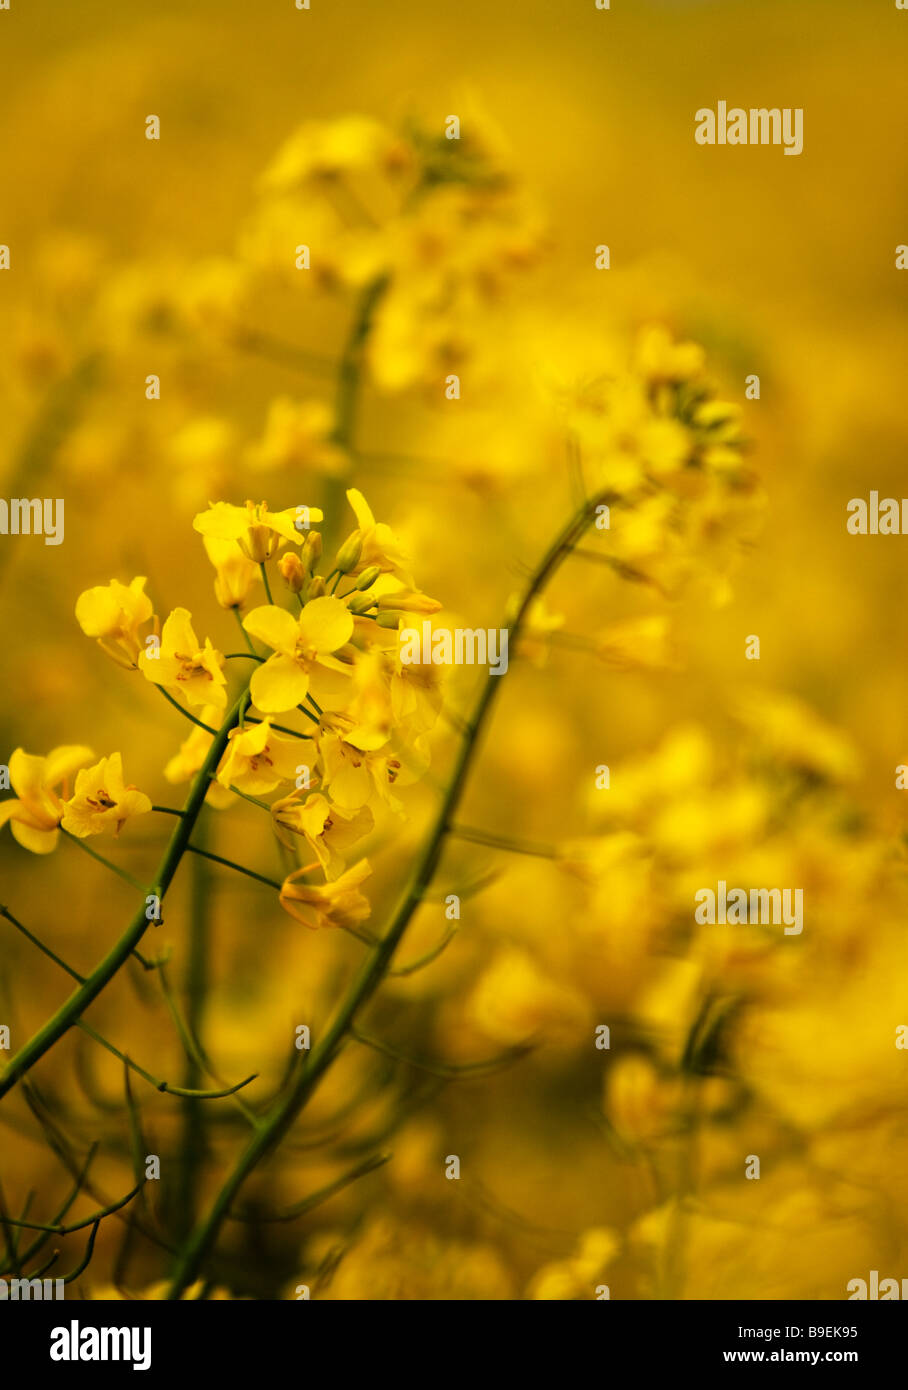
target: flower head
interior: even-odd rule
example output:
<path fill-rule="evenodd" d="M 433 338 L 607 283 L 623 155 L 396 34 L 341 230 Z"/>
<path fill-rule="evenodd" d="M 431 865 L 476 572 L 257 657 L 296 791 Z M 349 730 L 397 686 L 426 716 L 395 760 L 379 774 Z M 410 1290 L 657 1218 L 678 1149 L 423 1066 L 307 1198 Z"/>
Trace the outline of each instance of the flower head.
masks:
<path fill-rule="evenodd" d="M 251 795 L 259 795 L 271 791 L 282 782 L 295 778 L 300 762 L 300 740 L 281 738 L 273 732 L 268 718 L 259 723 L 231 731 L 226 750 L 217 774 L 217 781 L 225 788 L 235 787 Z"/>
<path fill-rule="evenodd" d="M 118 836 L 124 822 L 131 816 L 150 812 L 152 805 L 150 798 L 133 785 L 124 784 L 121 753 L 116 752 L 91 767 L 78 772 L 73 795 L 64 805 L 61 824 L 63 829 L 79 838 L 111 831 Z"/>
<path fill-rule="evenodd" d="M 377 522 L 363 494 L 356 488 L 347 490 L 346 496 L 355 514 L 362 543 L 359 560 L 352 573 L 359 574 L 373 566 L 378 566 L 382 572 L 391 572 L 408 585 L 412 585 L 412 580 L 406 569 L 408 559 L 390 528 L 384 523 Z"/>
<path fill-rule="evenodd" d="M 9 768 L 10 782 L 17 796 L 0 803 L 0 827 L 8 820 L 14 838 L 24 847 L 37 854 L 51 853 L 59 837 L 58 827 L 63 811 L 70 776 L 92 758 L 94 752 L 88 747 L 65 745 L 52 750 L 46 757 L 26 754 L 22 748 L 17 748 L 10 757 Z M 62 784 L 61 794 L 55 789 Z"/>
<path fill-rule="evenodd" d="M 293 507 L 277 512 L 270 511 L 265 502 L 256 504 L 248 500 L 243 507 L 224 502 L 211 503 L 207 511 L 198 514 L 193 521 L 194 529 L 204 536 L 236 541 L 245 555 L 256 564 L 263 563 L 285 544 L 300 545 L 305 539 L 310 523 L 323 520 L 323 513 L 319 508 L 305 506 Z"/>
<path fill-rule="evenodd" d="M 211 705 L 223 710 L 226 703 L 226 682 L 223 672 L 223 658 L 207 638 L 201 647 L 192 627 L 191 615 L 186 609 L 177 608 L 170 614 L 163 627 L 159 650 L 143 652 L 139 658 L 139 668 L 148 680 L 161 686 L 175 696 L 183 697 L 189 706 Z"/>
<path fill-rule="evenodd" d="M 310 870 L 305 868 L 294 871 L 285 879 L 280 892 L 280 901 L 285 910 L 298 921 L 311 929 L 326 927 L 354 928 L 369 917 L 371 909 L 368 899 L 359 891 L 360 886 L 371 873 L 371 868 L 367 860 L 362 860 L 334 880 L 323 884 L 307 884 L 299 880 Z"/>
<path fill-rule="evenodd" d="M 104 651 L 120 664 L 131 667 L 136 667 L 141 647 L 139 628 L 152 617 L 152 603 L 144 592 L 146 577 L 135 577 L 128 586 L 114 579 L 107 586 L 97 586 L 84 591 L 77 600 L 75 612 L 76 618 L 85 634 L 96 638 Z"/>
<path fill-rule="evenodd" d="M 259 581 L 260 577 L 257 567 L 243 550 L 237 541 L 206 535 L 204 539 L 205 550 L 216 572 L 215 583 L 215 595 L 218 602 L 224 609 L 240 609 L 245 602 L 252 584 Z"/>
<path fill-rule="evenodd" d="M 337 879 L 346 867 L 346 857 L 352 846 L 372 830 L 375 821 L 367 806 L 351 812 L 333 804 L 320 793 L 307 794 L 304 802 L 299 792 L 272 804 L 271 810 L 278 836 L 287 844 L 286 836 L 280 834 L 282 829 L 304 836 L 316 854 L 328 880 Z"/>
<path fill-rule="evenodd" d="M 273 649 L 274 655 L 254 671 L 250 688 L 253 702 L 264 714 L 277 714 L 290 711 L 305 699 L 311 687 L 320 703 L 331 703 L 344 689 L 351 667 L 332 655 L 347 644 L 353 632 L 353 619 L 344 603 L 331 596 L 323 595 L 306 603 L 296 619 L 286 610 L 268 604 L 254 609 L 244 619 L 245 630 Z"/>

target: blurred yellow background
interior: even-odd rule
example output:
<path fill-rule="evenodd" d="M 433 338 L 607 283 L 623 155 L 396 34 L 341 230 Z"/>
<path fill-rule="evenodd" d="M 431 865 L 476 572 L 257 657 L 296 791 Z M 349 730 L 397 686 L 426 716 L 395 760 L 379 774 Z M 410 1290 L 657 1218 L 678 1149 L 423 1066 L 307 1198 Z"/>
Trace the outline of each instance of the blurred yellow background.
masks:
<path fill-rule="evenodd" d="M 405 542 L 419 586 L 464 626 L 495 626 L 573 505 L 563 399 L 653 323 L 701 345 L 720 399 L 735 403 L 766 503 L 721 605 L 707 583 L 669 599 L 591 564 L 569 561 L 545 601 L 573 635 L 653 616 L 667 620 L 669 656 L 637 639 L 605 659 L 546 640 L 514 665 L 474 767 L 462 820 L 521 840 L 596 843 L 595 869 L 460 843 L 444 858 L 440 893 L 494 874 L 490 887 L 464 902 L 460 932 L 433 967 L 385 986 L 366 1028 L 407 1055 L 455 1066 L 539 1035 L 535 1052 L 494 1075 L 451 1081 L 350 1044 L 279 1155 L 243 1192 L 256 1211 L 290 1206 L 379 1144 L 392 1160 L 293 1224 L 227 1224 L 207 1274 L 229 1297 L 289 1297 L 306 1280 L 319 1298 L 477 1298 L 650 1297 L 843 1298 L 849 1278 L 908 1273 L 906 1068 L 893 1037 L 907 1020 L 903 811 L 894 771 L 908 756 L 902 538 L 847 535 L 849 498 L 903 494 L 905 318 L 895 248 L 908 239 L 903 91 L 908 21 L 892 4 L 717 0 L 455 6 L 210 3 L 16 5 L 0 16 L 0 241 L 11 248 L 11 271 L 0 274 L 0 459 L 5 495 L 65 498 L 65 543 L 0 539 L 1 747 L 40 753 L 69 742 L 122 753 L 128 778 L 164 805 L 182 804 L 161 770 L 190 730 L 138 675 L 118 670 L 77 627 L 74 604 L 85 588 L 146 574 L 160 616 L 182 604 L 222 651 L 240 650 L 232 616 L 218 608 L 194 516 L 214 500 L 323 505 L 327 550 L 355 525 L 342 491 L 355 485 Z M 439 141 L 453 112 L 514 190 L 515 225 L 485 298 L 438 337 L 412 329 L 406 295 L 381 307 L 366 351 L 352 434 L 334 453 L 336 364 L 373 257 L 435 255 L 433 213 L 406 253 L 393 219 L 379 249 L 358 243 L 359 218 L 384 224 L 386 188 L 366 173 L 341 211 L 343 268 L 299 286 L 291 253 L 307 235 L 271 216 L 261 174 L 301 125 L 358 116 Z M 166 919 L 142 950 L 172 949 L 171 983 L 186 991 L 188 915 L 205 903 L 204 1046 L 231 1081 L 259 1071 L 248 1101 L 263 1102 L 282 1076 L 294 1025 L 324 1023 L 364 949 L 357 941 L 298 928 L 256 884 L 198 861 L 183 866 Z M 2 835 L 0 901 L 85 974 L 134 910 L 134 893 L 66 843 L 45 861 Z M 242 1115 L 228 1103 L 206 1103 L 204 1124 L 134 1079 L 150 1149 L 165 1156 L 161 1197 L 143 1194 L 145 1223 L 176 1245 L 208 1206 L 242 1141 Z M 36 1086 L 79 1154 L 100 1139 L 94 1180 L 109 1199 L 130 1186 L 130 1132 L 118 1062 L 72 1033 L 35 1069 Z M 719 879 L 805 886 L 804 938 L 692 933 L 692 892 Z M 87 1017 L 155 1075 L 176 1079 L 185 1062 L 153 972 L 116 979 Z M 66 1193 L 66 1172 L 21 1093 L 0 1102 L 0 1179 L 10 1213 L 36 1188 L 35 1220 L 49 1220 Z M 428 779 L 406 792 L 407 820 L 378 829 L 369 894 L 377 930 L 402 889 L 452 763 L 452 727 L 440 724 Z M 21 1045 L 69 992 L 63 974 L 2 922 L 0 1015 Z M 693 112 L 718 103 L 804 108 L 804 152 L 696 145 Z M 167 1252 L 114 1218 L 104 1222 L 82 1292 L 152 1289 L 168 1272 Z M 272 876 L 280 864 L 251 807 L 208 812 L 210 848 Z M 145 881 L 169 829 L 148 819 L 101 848 Z M 421 907 L 400 959 L 429 950 L 443 928 L 438 902 Z M 710 1065 L 690 1066 L 690 1029 L 717 1008 Z M 460 719 L 472 709 L 477 683 L 455 670 L 445 698 Z M 272 414 L 276 400 L 307 408 L 288 444 Z M 332 244 L 319 198 L 311 201 L 313 247 Z M 591 789 L 597 764 L 611 767 L 609 802 Z M 445 401 L 445 372 L 461 373 L 463 400 Z M 611 1052 L 592 1046 L 599 1023 L 612 1024 Z M 144 399 L 148 374 L 161 375 L 161 402 Z M 760 635 L 760 663 L 744 660 L 747 635 Z M 161 141 L 144 139 L 148 114 L 161 117 Z M 461 1180 L 444 1178 L 448 1154 L 462 1157 Z M 742 1177 L 752 1154 L 763 1161 L 758 1183 Z M 761 399 L 744 399 L 749 373 L 760 375 Z M 610 271 L 594 268 L 597 245 L 610 247 Z"/>

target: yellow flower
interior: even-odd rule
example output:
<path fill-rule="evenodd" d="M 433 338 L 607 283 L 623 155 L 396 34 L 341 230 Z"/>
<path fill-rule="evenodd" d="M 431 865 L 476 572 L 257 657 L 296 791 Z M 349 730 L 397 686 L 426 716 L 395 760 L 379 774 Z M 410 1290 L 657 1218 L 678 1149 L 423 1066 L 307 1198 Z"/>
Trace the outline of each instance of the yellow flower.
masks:
<path fill-rule="evenodd" d="M 401 588 L 393 591 L 381 593 L 377 599 L 377 607 L 379 611 L 401 612 L 427 615 L 439 612 L 443 606 L 439 601 L 433 599 L 419 591 L 408 588 Z"/>
<path fill-rule="evenodd" d="M 150 812 L 152 805 L 150 798 L 132 785 L 124 785 L 121 754 L 117 752 L 89 768 L 78 771 L 73 796 L 65 803 L 61 822 L 63 829 L 79 838 L 112 830 L 117 836 L 122 826 L 130 816 Z"/>
<path fill-rule="evenodd" d="M 401 764 L 388 747 L 388 734 L 381 730 L 359 726 L 346 728 L 341 721 L 323 719 L 319 742 L 319 750 L 322 762 L 324 790 L 329 791 L 333 802 L 348 811 L 358 810 L 370 801 L 375 791 L 395 812 L 402 809 L 401 804 L 390 791 L 400 772 Z"/>
<path fill-rule="evenodd" d="M 508 1045 L 523 1043 L 532 1038 L 544 1043 L 558 1043 L 576 1039 L 587 1022 L 588 1004 L 581 994 L 571 987 L 560 983 L 529 954 L 520 949 L 508 947 L 499 951 L 477 983 L 468 1005 L 471 1018 L 487 1036 Z"/>
<path fill-rule="evenodd" d="M 626 620 L 599 632 L 595 639 L 596 652 L 601 659 L 620 669 L 641 669 L 646 670 L 673 669 L 678 662 L 672 647 L 669 620 L 665 614 L 651 614 Z"/>
<path fill-rule="evenodd" d="M 592 1228 L 584 1233 L 579 1243 L 577 1253 L 568 1259 L 550 1263 L 539 1270 L 530 1283 L 526 1297 L 538 1301 L 587 1300 L 596 1298 L 598 1286 L 608 1266 L 619 1251 L 619 1241 L 614 1232 L 607 1228 Z"/>
<path fill-rule="evenodd" d="M 682 1095 L 682 1082 L 675 1074 L 664 1079 L 649 1060 L 641 1055 L 629 1054 L 618 1059 L 607 1072 L 604 1084 L 604 1108 L 619 1135 L 632 1144 L 652 1142 L 663 1137 L 677 1127 Z"/>
<path fill-rule="evenodd" d="M 334 805 L 324 796 L 318 793 L 310 794 L 302 805 L 299 792 L 272 804 L 271 810 L 279 836 L 285 844 L 289 842 L 280 833 L 280 827 L 304 836 L 315 852 L 328 880 L 336 880 L 346 868 L 346 856 L 351 847 L 372 830 L 375 821 L 367 806 L 351 812 Z"/>
<path fill-rule="evenodd" d="M 194 529 L 204 536 L 236 541 L 245 555 L 256 564 L 264 563 L 281 545 L 289 543 L 299 545 L 304 541 L 310 523 L 323 520 L 323 513 L 319 508 L 303 506 L 292 507 L 279 512 L 270 511 L 265 501 L 258 505 L 248 500 L 244 508 L 224 502 L 211 503 L 207 511 L 198 514 L 193 521 Z"/>
<path fill-rule="evenodd" d="M 701 374 L 705 361 L 705 353 L 701 346 L 692 342 L 674 343 L 670 334 L 663 326 L 655 325 L 641 331 L 636 347 L 635 366 L 642 375 L 655 382 L 682 382 Z"/>
<path fill-rule="evenodd" d="M 139 628 L 152 617 L 152 602 L 144 593 L 146 577 L 135 577 L 128 586 L 112 579 L 108 585 L 94 587 L 83 592 L 76 602 L 75 615 L 85 635 L 97 638 L 102 649 L 121 665 L 135 668 L 141 648 Z"/>
<path fill-rule="evenodd" d="M 376 565 L 384 572 L 393 573 L 406 584 L 412 584 L 412 580 L 405 567 L 408 563 L 408 559 L 390 528 L 384 523 L 377 523 L 362 493 L 357 489 L 348 489 L 346 495 L 355 514 L 362 539 L 362 547 L 359 560 L 352 573 L 358 574 Z"/>
<path fill-rule="evenodd" d="M 408 151 L 402 141 L 378 122 L 368 117 L 349 116 L 329 121 L 307 121 L 283 145 L 262 177 L 263 190 L 282 194 L 297 190 L 310 181 L 330 181 L 358 171 L 365 171 L 381 165 L 389 172 L 394 172 L 408 160 Z"/>
<path fill-rule="evenodd" d="M 223 672 L 223 657 L 206 637 L 204 647 L 200 647 L 192 626 L 190 612 L 178 607 L 170 614 L 163 627 L 159 651 L 154 655 L 146 651 L 139 656 L 139 668 L 148 680 L 161 686 L 175 696 L 183 696 L 190 706 L 212 705 L 221 711 L 226 703 L 226 682 Z"/>
<path fill-rule="evenodd" d="M 225 789 L 233 786 L 251 795 L 259 795 L 271 791 L 282 782 L 294 779 L 304 757 L 303 751 L 306 746 L 296 739 L 282 739 L 272 731 L 269 719 L 265 719 L 260 723 L 231 731 L 226 750 L 217 774 L 217 780 Z"/>
<path fill-rule="evenodd" d="M 314 697 L 322 704 L 331 702 L 342 692 L 352 667 L 330 655 L 346 645 L 353 633 L 353 620 L 346 606 L 333 596 L 321 596 L 305 604 L 297 619 L 284 609 L 269 604 L 253 609 L 244 620 L 244 628 L 276 653 L 256 669 L 251 680 L 251 696 L 258 709 L 267 714 L 279 714 L 293 709 L 305 699 L 312 684 Z"/>
<path fill-rule="evenodd" d="M 258 567 L 250 560 L 237 541 L 206 535 L 203 542 L 209 559 L 216 570 L 215 593 L 218 602 L 224 609 L 238 609 L 244 604 L 252 584 L 260 579 Z"/>
<path fill-rule="evenodd" d="M 344 470 L 346 459 L 345 453 L 330 441 L 334 423 L 333 413 L 325 403 L 318 401 L 297 402 L 285 397 L 274 399 L 269 408 L 262 440 L 247 451 L 247 460 L 251 468 L 263 471 L 287 467 L 307 469 L 326 475 L 336 475 Z"/>
<path fill-rule="evenodd" d="M 355 927 L 367 918 L 371 910 L 369 902 L 359 890 L 360 886 L 371 873 L 371 868 L 367 860 L 362 860 L 333 881 L 322 884 L 308 884 L 298 881 L 309 870 L 305 868 L 294 871 L 285 879 L 280 892 L 280 903 L 290 915 L 309 928 L 334 927 L 346 928 Z"/>
<path fill-rule="evenodd" d="M 22 748 L 17 748 L 10 757 L 9 768 L 10 782 L 18 797 L 0 802 L 0 826 L 9 821 L 13 836 L 22 846 L 37 854 L 48 854 L 55 848 L 59 835 L 58 828 L 68 790 L 68 777 L 92 758 L 93 752 L 88 747 L 64 745 L 53 750 L 45 757 L 26 754 Z M 54 789 L 62 783 L 62 796 Z"/>

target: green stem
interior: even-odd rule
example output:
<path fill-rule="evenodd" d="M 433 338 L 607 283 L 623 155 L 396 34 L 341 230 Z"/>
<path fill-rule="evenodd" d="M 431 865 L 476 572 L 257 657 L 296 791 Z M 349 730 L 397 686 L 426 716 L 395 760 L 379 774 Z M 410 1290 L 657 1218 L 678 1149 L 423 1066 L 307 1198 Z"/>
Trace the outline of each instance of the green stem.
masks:
<path fill-rule="evenodd" d="M 257 873 L 233 861 L 213 853 L 193 844 L 187 844 L 186 849 L 192 853 L 232 869 L 279 891 L 283 887 L 281 883 Z"/>
<path fill-rule="evenodd" d="M 208 865 L 203 857 L 195 856 L 191 868 L 191 894 L 188 955 L 185 988 L 185 1013 L 188 1030 L 196 1045 L 201 1048 L 204 1008 L 208 985 L 208 969 L 210 918 L 209 907 L 211 886 Z M 176 1179 L 175 1211 L 173 1224 L 175 1236 L 182 1241 L 191 1230 L 197 1215 L 199 1177 L 206 1150 L 206 1118 L 203 1110 L 188 1100 L 183 1103 L 182 1131 Z M 193 1050 L 187 1053 L 182 1086 L 190 1090 L 200 1088 L 203 1074 Z M 200 822 L 196 832 L 207 840 L 206 822 Z"/>
<path fill-rule="evenodd" d="M 96 1222 L 124 1207 L 145 1185 L 144 1179 L 122 1198 L 115 1202 L 111 1203 L 82 1220 L 67 1226 L 63 1225 L 53 1225 L 45 1223 L 35 1223 L 9 1218 L 10 1224 L 25 1229 L 47 1232 L 59 1235 L 69 1235 L 92 1225 Z"/>
<path fill-rule="evenodd" d="M 264 562 L 260 562 L 260 569 L 268 603 L 273 605 L 273 599 L 268 578 L 266 566 Z"/>
<path fill-rule="evenodd" d="M 25 1045 L 0 1074 L 0 1099 L 4 1096 L 54 1045 L 76 1022 L 88 1006 L 101 992 L 129 958 L 150 925 L 144 897 L 128 927 L 83 983 Z M 175 827 L 153 880 L 158 897 L 163 900 L 177 870 L 204 802 L 210 779 L 224 752 L 230 731 L 235 726 L 246 694 L 244 690 L 214 737 L 203 764 L 194 780 L 181 817 Z"/>
<path fill-rule="evenodd" d="M 557 857 L 558 851 L 555 846 L 498 836 L 478 829 L 453 824 L 449 829 L 452 837 L 491 848 L 513 853 L 552 859 Z"/>
<path fill-rule="evenodd" d="M 158 685 L 157 688 L 173 707 L 179 711 L 184 717 L 214 736 L 218 731 L 211 726 L 205 723 L 193 715 L 183 706 L 162 686 Z"/>
<path fill-rule="evenodd" d="M 239 608 L 235 607 L 232 610 L 241 633 L 248 648 L 251 655 L 257 655 L 255 648 L 249 633 L 244 627 Z"/>
<path fill-rule="evenodd" d="M 310 1053 L 307 1064 L 263 1119 L 219 1191 L 205 1220 L 199 1225 L 178 1260 L 167 1298 L 174 1299 L 193 1281 L 214 1242 L 238 1192 L 263 1158 L 277 1146 L 297 1117 L 345 1041 L 358 1014 L 379 987 L 415 911 L 421 903 L 438 864 L 446 836 L 462 796 L 478 741 L 503 681 L 501 676 L 487 676 L 429 841 L 419 861 L 410 884 L 388 928 L 365 961 L 323 1036 Z M 509 625 L 509 637 L 516 640 L 531 605 L 595 516 L 597 505 L 610 499 L 606 494 L 585 501 L 550 547 L 532 577 L 514 620 Z"/>

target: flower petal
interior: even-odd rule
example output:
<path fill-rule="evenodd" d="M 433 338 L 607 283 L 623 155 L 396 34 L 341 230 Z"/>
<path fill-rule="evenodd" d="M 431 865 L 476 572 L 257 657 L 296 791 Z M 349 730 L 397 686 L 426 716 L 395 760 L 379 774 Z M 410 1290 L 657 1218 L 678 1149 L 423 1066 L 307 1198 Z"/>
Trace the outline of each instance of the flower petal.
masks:
<path fill-rule="evenodd" d="M 243 626 L 250 635 L 257 638 L 276 651 L 291 655 L 295 652 L 300 630 L 298 621 L 286 610 L 273 605 L 263 605 L 251 610 L 244 619 Z"/>
<path fill-rule="evenodd" d="M 60 832 L 56 829 L 38 829 L 26 822 L 13 819 L 10 824 L 13 835 L 20 845 L 36 854 L 49 854 L 55 849 Z"/>
<path fill-rule="evenodd" d="M 340 599 L 326 595 L 307 602 L 300 613 L 299 630 L 306 645 L 318 652 L 333 652 L 347 643 L 353 632 L 353 618 L 345 604 Z"/>
<path fill-rule="evenodd" d="M 281 714 L 293 709 L 307 696 L 309 681 L 307 674 L 296 660 L 283 654 L 276 654 L 256 669 L 252 677 L 250 688 L 253 702 L 263 714 Z"/>

